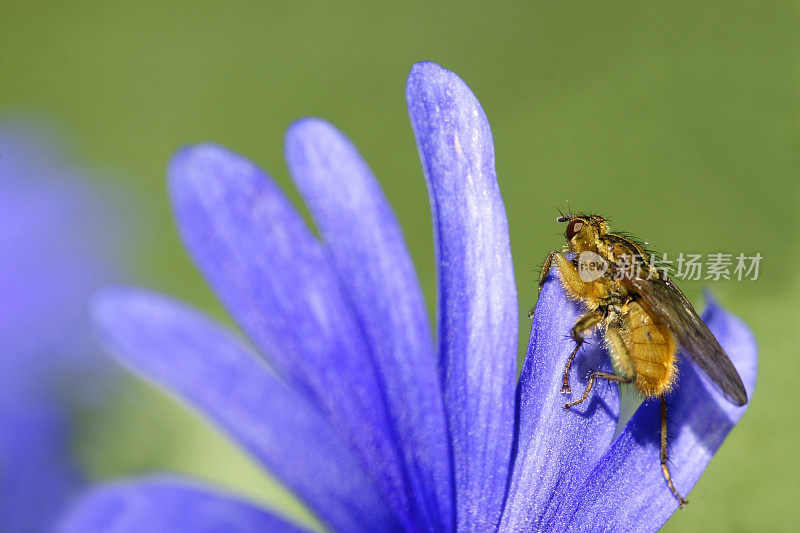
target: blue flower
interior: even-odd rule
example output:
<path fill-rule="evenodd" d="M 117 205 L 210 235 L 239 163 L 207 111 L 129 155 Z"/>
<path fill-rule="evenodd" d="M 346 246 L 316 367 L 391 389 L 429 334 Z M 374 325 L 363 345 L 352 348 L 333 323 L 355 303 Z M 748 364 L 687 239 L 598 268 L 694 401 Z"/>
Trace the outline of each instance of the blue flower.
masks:
<path fill-rule="evenodd" d="M 94 314 L 103 343 L 123 364 L 172 392 L 203 413 L 296 494 L 333 531 L 482 531 L 622 529 L 651 530 L 661 526 L 678 506 L 663 480 L 659 463 L 657 405 L 643 405 L 615 439 L 619 402 L 617 388 L 599 387 L 585 412 L 565 412 L 559 391 L 562 367 L 573 346 L 567 332 L 581 312 L 550 276 L 539 298 L 526 359 L 518 383 L 516 377 L 518 308 L 505 211 L 496 180 L 493 144 L 489 124 L 478 102 L 462 79 L 432 63 L 419 63 L 412 68 L 405 93 L 431 200 L 439 280 L 438 337 L 430 331 L 422 294 L 398 224 L 371 171 L 346 137 L 318 118 L 298 121 L 287 132 L 285 153 L 289 169 L 322 237 L 318 239 L 266 174 L 250 162 L 216 145 L 200 145 L 179 152 L 170 164 L 170 190 L 176 219 L 187 249 L 244 334 L 244 338 L 179 302 L 140 289 L 108 289 L 95 301 Z M 66 531 L 295 531 L 296 527 L 262 507 L 192 480 L 162 475 L 93 489 L 63 524 Z M 679 390 L 672 396 L 673 474 L 680 490 L 688 492 L 744 409 L 729 405 L 693 366 L 683 366 Z M 747 327 L 713 303 L 704 317 L 735 363 L 752 393 L 757 351 Z M 583 351 L 573 369 L 573 382 L 582 382 L 588 368 L 606 368 L 609 357 L 597 347 Z"/>
<path fill-rule="evenodd" d="M 3 122 L 0 127 L 0 399 L 0 532 L 29 532 L 49 530 L 67 502 L 84 486 L 83 474 L 70 453 L 72 409 L 82 406 L 108 382 L 110 368 L 93 346 L 86 305 L 89 295 L 98 287 L 109 283 L 116 268 L 112 260 L 114 246 L 108 238 L 108 221 L 97 194 L 52 143 L 45 140 L 42 131 L 20 123 Z"/>

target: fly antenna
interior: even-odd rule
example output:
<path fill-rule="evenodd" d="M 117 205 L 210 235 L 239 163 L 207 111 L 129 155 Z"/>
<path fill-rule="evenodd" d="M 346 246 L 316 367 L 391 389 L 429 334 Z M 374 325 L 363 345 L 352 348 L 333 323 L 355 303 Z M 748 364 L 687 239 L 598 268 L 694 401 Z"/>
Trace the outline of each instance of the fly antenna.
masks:
<path fill-rule="evenodd" d="M 565 216 L 561 210 L 559 208 L 559 217 L 557 217 L 556 221 L 560 223 L 566 222 L 572 219 L 572 215 L 571 210 L 569 207 L 569 203 L 567 200 L 568 211 L 568 215 Z"/>

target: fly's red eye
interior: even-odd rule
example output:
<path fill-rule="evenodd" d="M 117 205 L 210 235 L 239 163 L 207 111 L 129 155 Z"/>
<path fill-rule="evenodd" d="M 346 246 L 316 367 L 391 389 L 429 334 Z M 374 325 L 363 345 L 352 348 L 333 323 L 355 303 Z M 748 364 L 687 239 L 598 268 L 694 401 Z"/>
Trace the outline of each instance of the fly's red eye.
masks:
<path fill-rule="evenodd" d="M 579 219 L 575 219 L 570 222 L 567 227 L 566 232 L 566 236 L 568 240 L 571 240 L 576 234 L 580 232 L 585 223 L 584 221 Z"/>

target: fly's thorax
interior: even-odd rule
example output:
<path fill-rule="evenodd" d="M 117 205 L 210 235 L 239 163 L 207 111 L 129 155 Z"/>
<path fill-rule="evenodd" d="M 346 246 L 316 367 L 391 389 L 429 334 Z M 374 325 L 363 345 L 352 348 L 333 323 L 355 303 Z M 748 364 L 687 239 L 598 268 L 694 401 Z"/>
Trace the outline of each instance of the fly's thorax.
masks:
<path fill-rule="evenodd" d="M 642 245 L 635 241 L 625 237 L 613 233 L 609 233 L 601 238 L 602 244 L 598 247 L 605 252 L 610 263 L 616 265 L 617 268 L 628 268 L 629 272 L 616 273 L 617 275 L 628 276 L 634 276 L 646 279 L 658 278 L 659 276 L 657 269 L 653 268 L 651 264 L 649 253 Z"/>

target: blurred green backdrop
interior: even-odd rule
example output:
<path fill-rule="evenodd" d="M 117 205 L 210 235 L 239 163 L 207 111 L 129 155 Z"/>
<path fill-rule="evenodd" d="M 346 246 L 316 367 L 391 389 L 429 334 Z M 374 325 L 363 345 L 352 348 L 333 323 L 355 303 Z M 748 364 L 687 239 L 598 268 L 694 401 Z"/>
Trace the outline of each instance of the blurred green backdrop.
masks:
<path fill-rule="evenodd" d="M 91 164 L 105 170 L 107 183 L 124 191 L 144 234 L 135 261 L 136 282 L 180 297 L 222 316 L 222 311 L 184 253 L 173 226 L 165 192 L 165 166 L 171 154 L 183 144 L 213 139 L 263 164 L 297 201 L 282 160 L 282 133 L 292 119 L 314 114 L 333 121 L 356 142 L 380 179 L 404 229 L 432 309 L 436 290 L 427 197 L 404 102 L 404 81 L 412 62 L 430 58 L 463 76 L 481 100 L 494 130 L 500 184 L 508 210 L 522 316 L 536 300 L 535 279 L 545 253 L 561 244 L 563 228 L 554 223 L 556 208 L 598 211 L 669 252 L 760 252 L 763 256 L 759 281 L 711 283 L 715 296 L 754 327 L 761 349 L 761 376 L 749 412 L 729 438 L 690 497 L 693 504 L 670 520 L 667 531 L 793 530 L 796 524 L 800 466 L 795 449 L 800 433 L 800 415 L 794 395 L 800 366 L 797 349 L 800 242 L 800 7 L 797 2 L 579 2 L 393 3 L 135 2 L 5 2 L 0 7 L 0 113 L 34 113 L 62 125 Z M 163 468 L 185 471 L 215 480 L 312 525 L 313 518 L 205 423 L 152 388 L 132 381 L 105 409 L 84 418 L 77 448 L 98 479 Z M 703 282 L 683 283 L 691 298 L 698 299 Z M 523 318 L 519 352 L 523 355 L 530 324 Z"/>

